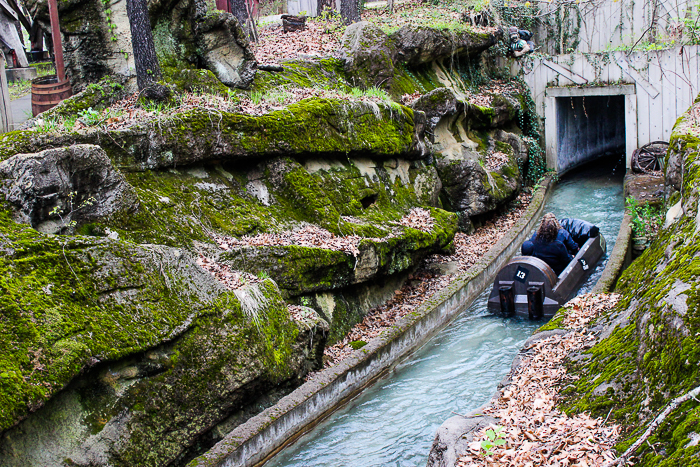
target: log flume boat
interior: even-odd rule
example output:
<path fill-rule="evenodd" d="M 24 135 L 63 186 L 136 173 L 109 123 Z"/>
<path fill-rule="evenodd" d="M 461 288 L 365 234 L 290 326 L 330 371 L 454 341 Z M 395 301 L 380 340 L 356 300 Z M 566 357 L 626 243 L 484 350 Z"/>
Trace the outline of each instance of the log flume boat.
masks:
<path fill-rule="evenodd" d="M 532 256 L 515 256 L 497 273 L 488 302 L 488 310 L 505 315 L 516 315 L 532 319 L 550 319 L 578 290 L 593 270 L 606 251 L 606 243 L 602 233 L 586 241 L 572 260 L 558 277 L 550 266 L 540 259 Z"/>

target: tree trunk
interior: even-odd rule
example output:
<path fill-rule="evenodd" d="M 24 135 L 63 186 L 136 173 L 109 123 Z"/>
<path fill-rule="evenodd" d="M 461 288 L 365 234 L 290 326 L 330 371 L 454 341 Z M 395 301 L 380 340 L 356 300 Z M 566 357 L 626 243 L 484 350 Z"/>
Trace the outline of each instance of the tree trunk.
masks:
<path fill-rule="evenodd" d="M 349 24 L 354 23 L 360 21 L 360 9 L 359 0 L 341 0 L 341 9 L 340 13 L 344 23 Z"/>
<path fill-rule="evenodd" d="M 132 45 L 136 67 L 137 81 L 139 90 L 143 90 L 161 78 L 161 72 L 156 55 L 146 0 L 126 0 L 127 14 L 129 20 L 132 39 Z"/>
<path fill-rule="evenodd" d="M 388 0 L 387 6 L 388 4 L 389 13 L 392 14 L 394 13 L 394 0 Z"/>
<path fill-rule="evenodd" d="M 335 4 L 334 0 L 318 0 L 317 5 L 317 16 L 321 16 L 326 12 L 327 12 L 331 13 L 335 11 Z"/>
<path fill-rule="evenodd" d="M 246 0 L 231 0 L 231 12 L 238 20 L 244 32 L 248 33 L 247 28 L 248 15 L 245 3 Z"/>

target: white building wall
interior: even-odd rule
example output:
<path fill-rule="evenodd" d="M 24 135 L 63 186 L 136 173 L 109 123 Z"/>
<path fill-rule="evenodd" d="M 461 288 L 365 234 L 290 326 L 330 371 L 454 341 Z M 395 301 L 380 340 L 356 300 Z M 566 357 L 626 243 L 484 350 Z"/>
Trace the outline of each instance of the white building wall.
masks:
<path fill-rule="evenodd" d="M 612 52 L 586 55 L 582 54 L 559 55 L 548 59 L 528 57 L 510 62 L 511 71 L 515 73 L 522 71 L 525 82 L 531 90 L 538 114 L 544 120 L 546 149 L 550 167 L 556 168 L 556 121 L 554 101 L 557 97 L 596 95 L 625 95 L 626 109 L 627 150 L 628 162 L 634 149 L 648 143 L 661 140 L 668 141 L 676 121 L 690 106 L 700 90 L 700 46 L 686 46 L 650 52 Z"/>

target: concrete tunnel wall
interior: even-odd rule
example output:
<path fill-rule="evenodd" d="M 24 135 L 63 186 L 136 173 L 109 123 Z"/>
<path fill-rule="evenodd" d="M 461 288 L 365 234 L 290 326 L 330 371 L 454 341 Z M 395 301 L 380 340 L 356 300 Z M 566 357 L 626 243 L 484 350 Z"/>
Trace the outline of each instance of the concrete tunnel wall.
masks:
<path fill-rule="evenodd" d="M 624 153 L 626 144 L 625 117 L 625 98 L 621 95 L 600 96 L 556 97 L 557 172 L 563 173 L 574 167 L 611 153 Z"/>

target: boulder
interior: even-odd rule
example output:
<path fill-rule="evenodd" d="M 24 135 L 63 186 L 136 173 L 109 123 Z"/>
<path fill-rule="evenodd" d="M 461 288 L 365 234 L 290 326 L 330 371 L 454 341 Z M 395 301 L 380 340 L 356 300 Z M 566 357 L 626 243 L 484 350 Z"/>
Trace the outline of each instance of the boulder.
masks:
<path fill-rule="evenodd" d="M 521 107 L 520 103 L 517 100 L 506 95 L 495 94 L 492 98 L 491 105 L 490 105 L 493 110 L 493 117 L 491 120 L 491 124 L 492 128 L 501 127 L 511 122 L 517 117 Z"/>
<path fill-rule="evenodd" d="M 248 41 L 237 19 L 231 14 L 218 10 L 214 12 L 207 10 L 212 7 L 202 0 L 194 0 L 196 14 L 194 20 L 194 36 L 198 54 L 206 68 L 212 71 L 222 83 L 230 87 L 247 88 L 252 82 L 255 76 L 257 64 L 255 57 L 249 46 Z"/>
<path fill-rule="evenodd" d="M 48 233 L 70 233 L 83 224 L 104 219 L 116 214 L 132 211 L 138 207 L 137 197 L 133 189 L 99 146 L 91 145 L 75 145 L 69 147 L 46 150 L 35 154 L 19 154 L 0 163 L 0 191 L 15 210 L 17 221 L 28 224 L 40 231 Z"/>
<path fill-rule="evenodd" d="M 465 417 L 460 415 L 449 418 L 438 429 L 428 457 L 427 467 L 454 467 L 461 456 L 469 452 L 468 445 L 481 430 L 497 423 L 498 419 L 488 416 L 481 416 Z"/>
<path fill-rule="evenodd" d="M 415 110 L 425 113 L 431 141 L 434 141 L 434 131 L 436 127 L 444 117 L 455 115 L 459 110 L 463 109 L 463 103 L 458 100 L 456 94 L 452 89 L 445 87 L 440 87 L 421 96 L 415 101 L 411 107 Z"/>
<path fill-rule="evenodd" d="M 394 61 L 395 52 L 394 47 L 389 38 L 383 31 L 373 24 L 363 21 L 348 26 L 343 36 L 340 48 L 340 56 L 344 63 L 344 68 L 348 81 L 355 86 L 366 88 L 373 86 L 387 88 L 391 86 L 394 75 Z"/>
<path fill-rule="evenodd" d="M 458 56 L 476 56 L 496 43 L 497 39 L 496 33 L 468 31 L 455 32 L 431 28 L 426 26 L 406 25 L 401 28 L 390 36 L 396 48 L 395 64 L 402 63 L 411 66 L 416 66 L 442 59 Z"/>
<path fill-rule="evenodd" d="M 493 134 L 493 140 L 507 144 L 512 148 L 513 154 L 516 158 L 520 167 L 524 167 L 528 159 L 528 146 L 523 140 L 521 135 L 509 132 L 498 128 Z"/>
<path fill-rule="evenodd" d="M 467 231 L 471 229 L 471 223 L 470 218 L 489 212 L 511 199 L 519 192 L 522 182 L 520 173 L 517 165 L 513 159 L 495 170 L 487 170 L 480 159 L 463 159 L 439 158 L 436 162 L 438 171 L 443 185 L 444 200 L 447 204 L 446 208 L 460 213 L 460 228 Z"/>
<path fill-rule="evenodd" d="M 312 309 L 305 309 L 305 322 L 293 323 L 289 320 L 287 309 L 274 284 L 270 280 L 238 290 L 227 301 L 228 306 L 217 306 L 189 323 L 182 321 L 183 331 L 175 338 L 118 360 L 102 364 L 97 363 L 50 401 L 37 413 L 0 437 L 0 461 L 4 467 L 35 467 L 47 465 L 62 465 L 67 458 L 73 466 L 103 466 L 168 465 L 199 453 L 219 440 L 224 434 L 285 395 L 287 381 L 299 381 L 310 368 L 318 368 L 329 326 Z M 138 328 L 140 323 L 132 323 L 131 327 Z"/>

